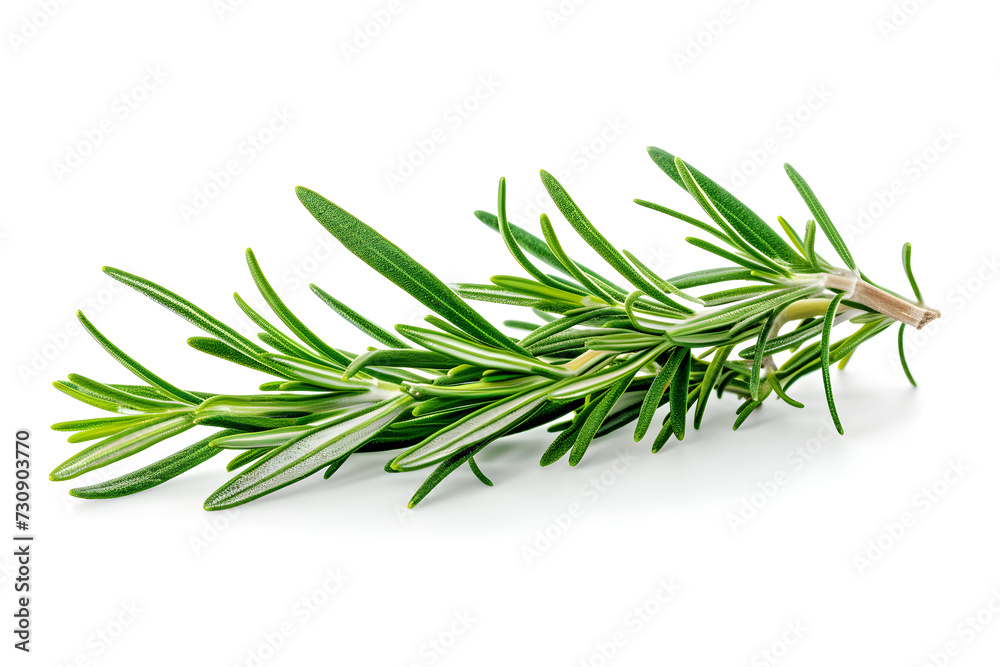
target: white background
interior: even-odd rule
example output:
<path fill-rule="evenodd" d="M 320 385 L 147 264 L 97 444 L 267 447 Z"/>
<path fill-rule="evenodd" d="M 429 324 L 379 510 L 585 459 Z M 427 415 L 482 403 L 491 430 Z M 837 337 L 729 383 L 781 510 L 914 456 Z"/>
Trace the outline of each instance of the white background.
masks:
<path fill-rule="evenodd" d="M 765 665 L 772 650 L 781 665 L 921 664 L 994 665 L 1000 650 L 1000 576 L 996 513 L 1000 492 L 992 366 L 996 304 L 997 4 L 985 2 L 581 2 L 472 3 L 449 0 L 402 2 L 382 29 L 367 24 L 391 5 L 379 2 L 65 3 L 8 0 L 3 9 L 0 257 L 5 299 L 3 430 L 9 471 L 16 428 L 31 428 L 34 469 L 33 654 L 11 649 L 12 557 L 3 549 L 5 665 L 336 664 Z M 847 435 L 826 439 L 828 419 L 818 374 L 794 387 L 804 411 L 771 401 L 734 435 L 732 398 L 712 404 L 702 429 L 654 456 L 625 431 L 596 443 L 580 467 L 536 465 L 551 435 L 532 433 L 492 446 L 479 459 L 497 485 L 489 490 L 460 470 L 411 514 L 400 510 L 424 476 L 382 474 L 385 455 L 356 456 L 327 483 L 317 477 L 226 515 L 203 513 L 200 502 L 226 479 L 223 456 L 148 493 L 116 501 L 75 502 L 44 474 L 77 449 L 47 425 L 96 413 L 58 393 L 48 384 L 74 371 L 111 383 L 130 376 L 73 325 L 76 308 L 89 307 L 96 325 L 131 354 L 182 387 L 220 392 L 251 392 L 261 377 L 194 352 L 183 341 L 200 332 L 134 292 L 116 291 L 99 268 L 107 263 L 162 283 L 230 323 L 245 327 L 230 294 L 252 295 L 242 251 L 250 246 L 290 306 L 326 339 L 357 350 L 368 342 L 309 294 L 311 280 L 386 326 L 423 317 L 421 306 L 328 239 L 293 196 L 295 184 L 316 189 L 376 227 L 448 281 L 485 281 L 491 273 L 517 273 L 499 238 L 472 218 L 475 208 L 494 210 L 497 178 L 507 176 L 512 215 L 537 230 L 538 167 L 557 173 L 598 226 L 667 276 L 713 263 L 685 242 L 685 227 L 630 202 L 640 196 L 693 213 L 693 203 L 648 160 L 643 148 L 652 143 L 684 157 L 733 190 L 770 222 L 780 213 L 801 228 L 808 213 L 781 170 L 793 162 L 816 189 L 867 274 L 904 292 L 898 248 L 909 240 L 925 298 L 946 316 L 911 339 L 910 362 L 921 387 L 912 390 L 895 359 L 894 330 L 870 342 L 833 381 Z M 440 128 L 432 153 L 392 188 L 386 179 Z M 121 474 L 195 440 L 190 432 L 113 468 Z M 598 262 L 556 216 L 566 242 L 584 262 Z M 214 190 L 212 176 L 234 160 L 240 172 Z M 752 499 L 759 506 L 744 526 L 727 519 Z M 11 471 L 3 479 L 4 517 L 13 511 Z M 819 443 L 819 451 L 802 466 L 790 451 Z M 275 652 L 265 638 L 290 629 Z M 909 512 L 911 526 L 887 532 Z M 511 311 L 485 308 L 498 321 Z M 917 496 L 935 487 L 934 503 Z"/>

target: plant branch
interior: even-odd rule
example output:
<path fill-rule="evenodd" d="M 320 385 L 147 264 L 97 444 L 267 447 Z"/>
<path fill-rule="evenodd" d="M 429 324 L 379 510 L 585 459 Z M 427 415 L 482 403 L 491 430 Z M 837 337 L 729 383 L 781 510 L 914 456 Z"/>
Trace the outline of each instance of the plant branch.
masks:
<path fill-rule="evenodd" d="M 919 330 L 928 323 L 940 317 L 941 313 L 936 309 L 928 308 L 891 294 L 863 280 L 856 273 L 845 273 L 841 274 L 826 274 L 824 282 L 826 287 L 844 291 L 846 300 L 864 305 L 886 316 Z"/>

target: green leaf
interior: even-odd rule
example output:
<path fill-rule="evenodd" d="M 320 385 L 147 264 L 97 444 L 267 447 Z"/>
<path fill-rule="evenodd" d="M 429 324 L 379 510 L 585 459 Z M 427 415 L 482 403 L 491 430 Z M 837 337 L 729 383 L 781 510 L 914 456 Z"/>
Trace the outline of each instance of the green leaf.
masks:
<path fill-rule="evenodd" d="M 241 432 L 259 432 L 294 425 L 297 418 L 285 417 L 258 417 L 243 415 L 212 414 L 200 415 L 195 414 L 195 424 L 230 429 L 235 429 Z"/>
<path fill-rule="evenodd" d="M 188 338 L 187 342 L 189 346 L 199 351 L 257 371 L 285 378 L 290 376 L 264 365 L 256 359 L 245 354 L 218 339 L 207 337 L 198 336 Z"/>
<path fill-rule="evenodd" d="M 270 493 L 302 479 L 359 448 L 411 406 L 412 398 L 406 395 L 400 395 L 357 413 L 351 413 L 342 419 L 310 431 L 295 438 L 286 444 L 275 448 L 266 456 L 211 494 L 204 504 L 205 510 L 220 510 L 236 506 Z"/>
<path fill-rule="evenodd" d="M 526 348 L 546 340 L 554 335 L 595 319 L 608 316 L 619 311 L 613 308 L 595 308 L 573 315 L 568 315 L 542 325 L 523 338 L 519 343 Z"/>
<path fill-rule="evenodd" d="M 671 331 L 671 335 L 696 331 L 702 331 L 714 327 L 723 326 L 763 315 L 767 311 L 796 300 L 805 298 L 822 290 L 816 286 L 806 285 L 798 288 L 787 288 L 755 298 L 744 301 L 692 317 L 675 326 Z"/>
<path fill-rule="evenodd" d="M 617 271 L 637 288 L 658 301 L 682 312 L 691 312 L 690 310 L 673 300 L 669 295 L 649 281 L 631 266 L 627 261 L 590 222 L 558 181 L 546 171 L 542 170 L 541 176 L 544 186 L 563 215 L 580 236 Z"/>
<path fill-rule="evenodd" d="M 665 342 L 651 349 L 635 355 L 628 361 L 601 371 L 563 382 L 551 389 L 549 399 L 557 401 L 574 400 L 611 386 L 624 377 L 633 374 L 647 364 L 672 345 L 670 342 Z"/>
<path fill-rule="evenodd" d="M 295 191 L 299 199 L 314 217 L 350 251 L 426 306 L 478 340 L 500 348 L 524 354 L 523 350 L 458 297 L 441 281 L 403 251 L 367 225 L 346 211 L 314 192 L 298 186 Z"/>
<path fill-rule="evenodd" d="M 201 402 L 200 398 L 169 383 L 147 369 L 121 350 L 102 334 L 97 329 L 86 317 L 82 311 L 78 311 L 77 316 L 82 325 L 99 344 L 113 357 L 126 368 L 138 377 L 151 385 L 155 386 L 180 401 L 193 405 L 197 405 Z"/>
<path fill-rule="evenodd" d="M 816 225 L 815 221 L 809 220 L 807 223 L 804 244 L 804 251 L 807 259 L 812 267 L 819 268 L 819 261 L 815 251 Z"/>
<path fill-rule="evenodd" d="M 917 384 L 909 368 L 905 356 L 904 347 L 904 335 L 905 323 L 900 323 L 898 338 L 898 349 L 900 361 L 905 374 L 910 383 L 916 388 Z"/>
<path fill-rule="evenodd" d="M 743 256 L 728 251 L 715 245 L 696 237 L 688 237 L 684 240 L 692 245 L 716 255 L 755 272 L 769 272 L 770 270 L 765 266 Z"/>
<path fill-rule="evenodd" d="M 912 270 L 911 265 L 911 252 L 912 248 L 910 242 L 905 242 L 902 248 L 902 259 L 905 273 L 918 303 L 923 304 L 923 299 Z"/>
<path fill-rule="evenodd" d="M 49 478 L 54 481 L 62 481 L 73 478 L 135 454 L 161 441 L 187 430 L 193 426 L 192 418 L 188 415 L 161 418 L 151 422 L 146 421 L 103 440 L 79 452 L 59 465 L 50 473 Z"/>
<path fill-rule="evenodd" d="M 219 395 L 205 401 L 198 410 L 199 420 L 212 415 L 220 415 L 228 417 L 248 417 L 286 416 L 290 414 L 306 415 L 372 403 L 378 399 L 399 392 L 374 390 L 370 391 L 324 393 L 316 395 L 286 394 L 230 395 Z"/>
<path fill-rule="evenodd" d="M 600 399 L 603 394 L 595 395 L 584 405 L 576 413 L 568 427 L 560 432 L 543 453 L 540 459 L 540 465 L 544 467 L 556 462 L 571 450 L 581 429 L 589 416 L 600 404 Z"/>
<path fill-rule="evenodd" d="M 70 444 L 104 438 L 115 435 L 128 428 L 144 424 L 148 424 L 159 419 L 154 415 L 146 415 L 132 418 L 120 423 L 111 423 L 100 426 L 96 426 L 85 430 L 80 431 L 70 436 L 67 440 Z"/>
<path fill-rule="evenodd" d="M 491 282 L 498 287 L 520 294 L 548 301 L 565 302 L 575 307 L 605 305 L 601 302 L 595 302 L 594 298 L 580 291 L 574 292 L 564 289 L 560 286 L 553 287 L 533 280 L 515 276 L 495 275 L 490 278 Z"/>
<path fill-rule="evenodd" d="M 239 453 L 226 465 L 226 472 L 232 472 L 266 455 L 269 450 L 261 448 L 248 450 Z"/>
<path fill-rule="evenodd" d="M 723 267 L 725 268 L 708 269 L 687 273 L 672 278 L 668 281 L 679 289 L 683 289 L 721 282 L 732 281 L 740 281 L 757 280 L 750 269 L 735 267 Z"/>
<path fill-rule="evenodd" d="M 348 379 L 343 378 L 344 369 L 316 363 L 307 360 L 274 353 L 266 353 L 261 355 L 263 359 L 294 376 L 313 385 L 335 390 L 348 391 L 363 391 L 375 387 L 376 383 L 370 380 Z"/>
<path fill-rule="evenodd" d="M 764 284 L 762 285 L 753 285 L 714 292 L 701 296 L 706 305 L 711 307 L 723 305 L 743 300 L 749 297 L 758 296 L 782 289 L 781 285 Z"/>
<path fill-rule="evenodd" d="M 774 373 L 770 373 L 767 377 L 767 381 L 775 392 L 782 400 L 796 408 L 804 408 L 804 404 L 791 398 L 784 390 L 779 381 Z"/>
<path fill-rule="evenodd" d="M 545 301 L 536 297 L 525 296 L 512 290 L 494 285 L 482 284 L 458 283 L 450 286 L 458 295 L 465 299 L 523 307 L 529 307 L 556 313 L 561 313 L 576 308 L 576 304 L 568 304 L 564 302 Z"/>
<path fill-rule="evenodd" d="M 520 266 L 541 284 L 562 291 L 559 284 L 550 278 L 531 263 L 520 248 L 506 215 L 506 188 L 505 179 L 501 177 L 498 188 L 498 229 L 508 249 Z"/>
<path fill-rule="evenodd" d="M 596 277 L 586 274 L 578 264 L 565 252 L 547 215 L 543 213 L 540 217 L 540 222 L 545 240 L 566 271 L 570 275 L 592 294 L 608 302 L 613 302 L 625 293 L 607 289 L 604 283 L 600 282 Z"/>
<path fill-rule="evenodd" d="M 665 214 L 692 225 L 703 231 L 712 235 L 732 247 L 737 247 L 732 238 L 711 225 L 663 206 L 654 203 L 639 199 L 635 199 L 633 202 L 639 205 Z"/>
<path fill-rule="evenodd" d="M 560 272 L 572 277 L 563 262 L 554 254 L 545 241 L 524 229 L 512 223 L 507 223 L 511 233 L 519 246 L 544 263 Z M 481 222 L 495 231 L 500 232 L 498 217 L 490 213 L 476 210 L 475 215 Z M 585 273 L 608 284 L 612 283 L 595 271 L 581 264 L 575 264 Z M 622 288 L 617 288 L 617 292 L 623 292 Z"/>
<path fill-rule="evenodd" d="M 786 235 L 792 243 L 793 247 L 805 258 L 805 250 L 803 242 L 800 236 L 782 216 L 777 216 L 778 221 Z"/>
<path fill-rule="evenodd" d="M 221 449 L 267 449 L 286 444 L 294 438 L 314 430 L 323 424 L 334 421 L 337 417 L 330 417 L 319 423 L 303 425 L 295 425 L 254 432 L 237 432 L 225 435 L 220 434 L 211 441 L 212 446 Z"/>
<path fill-rule="evenodd" d="M 624 377 L 606 391 L 597 403 L 596 407 L 592 410 L 583 423 L 574 441 L 569 460 L 570 466 L 575 466 L 581 461 L 600 427 L 610 412 L 627 388 L 635 373 Z"/>
<path fill-rule="evenodd" d="M 311 348 L 324 357 L 344 367 L 350 363 L 350 359 L 340 352 L 332 348 L 316 335 L 289 310 L 268 282 L 255 258 L 254 254 L 249 247 L 246 251 L 246 258 L 251 275 L 263 298 L 272 310 L 292 332 Z"/>
<path fill-rule="evenodd" d="M 694 429 L 699 429 L 707 406 L 708 400 L 723 368 L 723 363 L 726 359 L 732 350 L 734 346 L 726 346 L 718 349 L 713 356 L 712 360 L 706 370 L 699 389 L 698 401 L 693 422 Z"/>
<path fill-rule="evenodd" d="M 812 190 L 799 173 L 790 165 L 786 163 L 784 167 L 787 174 L 833 247 L 849 269 L 854 271 L 857 267 L 845 243 L 823 207 L 818 200 Z"/>
<path fill-rule="evenodd" d="M 407 338 L 432 351 L 455 358 L 461 362 L 491 368 L 536 374 L 554 378 L 568 377 L 572 373 L 563 367 L 554 366 L 534 358 L 528 354 L 517 354 L 460 338 L 446 333 L 405 325 L 397 325 L 397 331 Z"/>
<path fill-rule="evenodd" d="M 492 487 L 493 483 L 478 466 L 473 457 L 468 457 L 468 463 L 470 468 L 474 474 L 484 485 Z"/>
<path fill-rule="evenodd" d="M 269 322 L 252 308 L 237 292 L 233 294 L 235 301 L 242 311 L 256 324 L 264 331 L 257 334 L 261 341 L 284 354 L 309 359 L 319 363 L 331 363 L 330 359 L 316 352 L 290 337 Z"/>
<path fill-rule="evenodd" d="M 310 289 L 327 305 L 343 318 L 378 342 L 390 348 L 408 348 L 407 344 L 384 329 L 373 323 L 332 296 L 314 284 L 310 284 Z"/>
<path fill-rule="evenodd" d="M 488 444 L 488 442 L 476 445 L 454 454 L 442 462 L 417 490 L 411 498 L 408 504 L 408 508 L 412 509 L 424 499 L 441 481 L 468 461 L 472 461 L 472 457 Z"/>
<path fill-rule="evenodd" d="M 492 403 L 449 425 L 397 456 L 390 464 L 392 469 L 401 471 L 422 468 L 442 461 L 499 433 L 506 431 L 525 419 L 545 403 L 548 386 L 543 388 L 529 391 Z"/>
<path fill-rule="evenodd" d="M 223 431 L 207 437 L 171 455 L 133 472 L 97 484 L 72 489 L 69 493 L 73 496 L 86 499 L 100 499 L 115 498 L 133 494 L 155 487 L 185 472 L 210 459 L 222 450 L 212 448 L 209 444 L 216 437 L 237 432 L 235 431 Z"/>
<path fill-rule="evenodd" d="M 343 376 L 346 380 L 359 371 L 369 366 L 442 369 L 446 369 L 457 365 L 457 359 L 436 352 L 421 350 L 399 348 L 388 350 L 372 350 L 355 358 L 348 367 Z"/>
<path fill-rule="evenodd" d="M 52 386 L 63 393 L 77 400 L 100 409 L 116 413 L 120 413 L 122 410 L 120 405 L 103 397 L 94 395 L 84 390 L 74 383 L 67 381 L 54 381 Z M 135 411 L 126 411 L 127 414 L 135 414 Z"/>
<path fill-rule="evenodd" d="M 785 334 L 776 337 L 766 342 L 763 351 L 763 355 L 770 355 L 799 346 L 803 342 L 822 332 L 822 320 L 816 320 Z M 752 359 L 756 354 L 757 346 L 742 349 L 738 355 L 743 358 Z"/>
<path fill-rule="evenodd" d="M 120 390 L 77 374 L 69 374 L 68 381 L 78 390 L 111 402 L 128 410 L 121 410 L 122 413 L 131 410 L 147 413 L 161 413 L 165 412 L 190 409 L 190 405 L 176 401 L 148 398 Z"/>
<path fill-rule="evenodd" d="M 670 437 L 674 435 L 674 418 L 672 409 L 664 421 L 663 426 L 654 441 L 651 448 L 651 453 L 656 453 L 663 448 Z M 696 386 L 694 389 L 689 391 L 687 395 L 687 400 L 683 410 L 690 409 L 697 399 L 699 394 L 699 390 Z"/>
<path fill-rule="evenodd" d="M 831 416 L 838 431 L 842 436 L 844 432 L 835 405 L 830 374 L 830 339 L 837 308 L 844 295 L 842 293 L 836 295 L 831 301 L 824 319 L 824 324 L 822 338 L 820 345 L 820 356 L 824 387 Z"/>
<path fill-rule="evenodd" d="M 688 403 L 688 388 L 691 366 L 691 349 L 686 349 L 682 354 L 682 358 L 679 369 L 671 382 L 670 390 L 670 404 L 671 408 L 670 419 L 672 431 L 678 440 L 683 440 L 685 433 L 686 415 Z"/>
<path fill-rule="evenodd" d="M 730 193 L 688 163 L 691 175 L 717 209 L 739 234 L 748 241 L 753 240 L 755 245 L 768 249 L 770 255 L 792 263 L 798 260 L 797 254 L 782 238 L 755 213 Z M 650 146 L 647 150 L 654 163 L 682 188 L 687 189 L 681 176 L 677 169 L 675 156 L 661 149 Z"/>
<path fill-rule="evenodd" d="M 654 377 L 653 381 L 648 390 L 646 391 L 638 417 L 633 440 L 638 443 L 645 435 L 651 423 L 656 410 L 660 405 L 664 394 L 680 366 L 685 354 L 685 348 L 678 348 L 671 351 L 671 355 Z"/>
<path fill-rule="evenodd" d="M 687 294 L 679 289 L 668 281 L 661 278 L 654 272 L 631 253 L 623 249 L 623 253 L 647 279 L 663 291 L 700 305 L 705 305 L 701 298 Z M 689 313 L 695 312 L 689 308 L 684 308 L 682 312 Z"/>
<path fill-rule="evenodd" d="M 752 413 L 755 409 L 761 405 L 761 402 L 753 399 L 750 399 L 741 404 L 741 405 L 737 412 L 737 418 L 734 423 L 733 430 L 737 430 Z"/>
<path fill-rule="evenodd" d="M 113 278 L 150 298 L 203 330 L 251 356 L 264 350 L 231 328 L 176 294 L 154 283 L 139 277 L 111 267 L 104 267 L 104 272 Z"/>
<path fill-rule="evenodd" d="M 717 225 L 733 242 L 741 250 L 772 270 L 780 274 L 788 274 L 787 269 L 775 263 L 772 258 L 778 259 L 777 255 L 758 235 L 751 233 L 746 237 L 729 226 L 716 206 L 707 193 L 702 189 L 685 163 L 679 158 L 675 158 L 675 163 L 679 174 L 689 193 Z"/>
<path fill-rule="evenodd" d="M 51 429 L 57 431 L 82 431 L 108 425 L 127 425 L 141 420 L 148 419 L 147 415 L 130 416 L 112 416 L 62 422 L 51 425 Z"/>
<path fill-rule="evenodd" d="M 507 327 L 529 331 L 533 331 L 541 326 L 539 323 L 520 320 L 504 320 L 503 324 Z"/>
<path fill-rule="evenodd" d="M 760 374 L 762 370 L 764 356 L 764 348 L 773 327 L 782 309 L 775 307 L 771 312 L 759 333 L 751 366 L 750 385 L 750 396 L 755 400 L 761 400 L 760 387 Z"/>
<path fill-rule="evenodd" d="M 346 462 L 350 455 L 345 455 L 333 461 L 324 472 L 323 477 L 324 479 L 328 479 Z M 370 445 L 371 441 L 369 443 L 356 450 L 361 451 Z"/>

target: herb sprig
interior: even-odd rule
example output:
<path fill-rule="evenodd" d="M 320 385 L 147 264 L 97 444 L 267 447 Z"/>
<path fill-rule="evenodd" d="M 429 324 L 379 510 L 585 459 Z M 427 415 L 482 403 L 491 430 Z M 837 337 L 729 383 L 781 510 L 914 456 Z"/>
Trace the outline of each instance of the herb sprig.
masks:
<path fill-rule="evenodd" d="M 496 214 L 478 210 L 475 217 L 496 231 L 527 277 L 499 275 L 487 282 L 446 285 L 393 243 L 340 207 L 307 188 L 295 190 L 302 204 L 346 248 L 430 309 L 427 327 L 397 325 L 392 334 L 313 284 L 311 290 L 338 315 L 370 336 L 375 344 L 359 355 L 330 346 L 289 310 L 271 286 L 251 250 L 246 253 L 251 276 L 266 304 L 288 334 L 235 295 L 238 306 L 261 329 L 255 342 L 164 287 L 112 267 L 104 272 L 176 313 L 208 334 L 187 340 L 194 349 L 273 376 L 250 395 L 226 395 L 178 389 L 116 346 L 79 312 L 84 329 L 143 384 L 105 384 L 76 374 L 53 384 L 63 393 L 113 415 L 54 424 L 55 430 L 72 432 L 69 443 L 97 441 L 58 466 L 49 477 L 66 481 L 125 458 L 198 426 L 222 429 L 157 462 L 117 478 L 69 492 L 81 498 L 115 498 L 154 487 L 230 449 L 237 453 L 226 468 L 236 474 L 203 503 L 208 511 L 238 506 L 322 471 L 327 479 L 354 453 L 398 450 L 385 466 L 387 473 L 435 468 L 410 501 L 412 508 L 446 477 L 465 464 L 482 483 L 492 485 L 473 457 L 503 436 L 546 425 L 556 436 L 540 456 L 542 466 L 564 459 L 578 465 L 595 439 L 633 423 L 636 442 L 653 431 L 652 452 L 686 436 L 689 419 L 699 429 L 711 397 L 730 393 L 742 399 L 733 428 L 737 428 L 771 395 L 795 408 L 804 406 L 787 393 L 795 381 L 820 370 L 829 409 L 838 431 L 843 431 L 832 393 L 831 364 L 844 365 L 860 345 L 900 321 L 898 350 L 907 378 L 915 384 L 902 352 L 905 326 L 922 327 L 940 314 L 924 305 L 911 268 L 911 245 L 903 245 L 903 269 L 916 299 L 910 300 L 877 286 L 861 273 L 833 222 L 803 177 L 788 164 L 784 169 L 812 215 L 801 236 L 784 218 L 777 218 L 785 238 L 730 193 L 696 169 L 662 149 L 648 149 L 653 162 L 696 200 L 708 222 L 641 199 L 636 203 L 690 225 L 702 234 L 686 241 L 722 260 L 722 266 L 664 278 L 600 233 L 563 186 L 551 174 L 541 171 L 542 183 L 568 225 L 619 275 L 611 280 L 566 255 L 553 222 L 541 215 L 542 239 L 506 219 L 506 181 L 500 179 Z M 505 321 L 520 337 L 506 335 L 467 303 L 475 300 L 530 308 L 532 319 Z M 820 231 L 844 266 L 827 261 L 815 249 Z M 833 330 L 848 322 L 858 326 L 852 334 L 834 341 Z M 653 418 L 662 405 L 669 411 L 657 426 Z M 774 356 L 791 353 L 779 366 Z"/>

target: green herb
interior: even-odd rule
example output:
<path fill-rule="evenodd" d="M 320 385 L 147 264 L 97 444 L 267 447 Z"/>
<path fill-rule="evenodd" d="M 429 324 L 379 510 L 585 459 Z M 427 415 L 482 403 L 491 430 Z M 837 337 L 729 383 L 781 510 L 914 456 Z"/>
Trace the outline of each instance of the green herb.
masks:
<path fill-rule="evenodd" d="M 567 190 L 547 171 L 541 181 L 566 222 L 621 278 L 609 279 L 569 257 L 557 237 L 557 223 L 541 215 L 542 239 L 509 222 L 506 212 L 506 181 L 499 181 L 497 215 L 477 210 L 475 216 L 495 231 L 527 276 L 492 276 L 488 283 L 444 284 L 417 261 L 357 218 L 310 190 L 297 188 L 298 197 L 313 216 L 350 251 L 440 316 L 427 315 L 428 327 L 397 325 L 392 334 L 313 284 L 310 289 L 337 314 L 372 338 L 373 346 L 357 355 L 337 348 L 320 338 L 280 300 L 251 251 L 246 258 L 258 291 L 291 336 L 235 296 L 239 308 L 261 329 L 257 344 L 176 294 L 145 279 L 108 267 L 105 272 L 178 314 L 208 334 L 187 341 L 198 351 L 272 376 L 252 394 L 224 395 L 182 389 L 161 378 L 110 341 L 80 313 L 85 330 L 144 385 L 102 383 L 76 374 L 53 384 L 63 393 L 113 415 L 58 423 L 53 429 L 71 432 L 69 443 L 96 441 L 53 470 L 52 480 L 70 479 L 123 459 L 193 428 L 224 428 L 142 469 L 71 493 L 83 498 L 115 498 L 154 487 L 228 450 L 238 450 L 225 469 L 235 474 L 203 503 L 207 510 L 225 509 L 248 502 L 320 472 L 328 479 L 354 454 L 400 449 L 384 467 L 389 473 L 435 467 L 409 503 L 414 506 L 449 475 L 465 465 L 484 485 L 493 485 L 473 457 L 499 438 L 547 424 L 556 437 L 540 455 L 544 466 L 568 456 L 570 466 L 581 462 L 595 439 L 634 422 L 636 442 L 644 438 L 661 406 L 669 410 L 651 445 L 653 453 L 687 434 L 687 413 L 694 407 L 693 428 L 700 428 L 712 395 L 737 397 L 736 429 L 770 396 L 801 409 L 786 389 L 804 376 L 820 370 L 831 416 L 843 432 L 833 397 L 831 363 L 845 364 L 862 343 L 900 321 L 898 348 L 906 377 L 914 382 L 903 354 L 903 328 L 922 326 L 940 314 L 924 305 L 911 268 L 911 245 L 903 245 L 903 269 L 917 300 L 911 301 L 870 282 L 857 268 L 849 249 L 807 182 L 787 164 L 785 169 L 814 219 L 804 223 L 804 236 L 783 218 L 777 218 L 788 242 L 742 202 L 692 166 L 661 149 L 650 148 L 651 159 L 697 202 L 708 222 L 643 199 L 636 203 L 707 233 L 712 242 L 694 236 L 687 241 L 728 264 L 667 278 L 599 232 Z M 530 315 L 504 323 L 521 338 L 504 334 L 468 304 L 467 299 L 529 307 Z M 845 266 L 835 266 L 816 253 L 817 231 L 821 231 Z M 845 323 L 858 328 L 837 341 L 833 331 Z M 779 367 L 774 354 L 792 354 Z"/>

